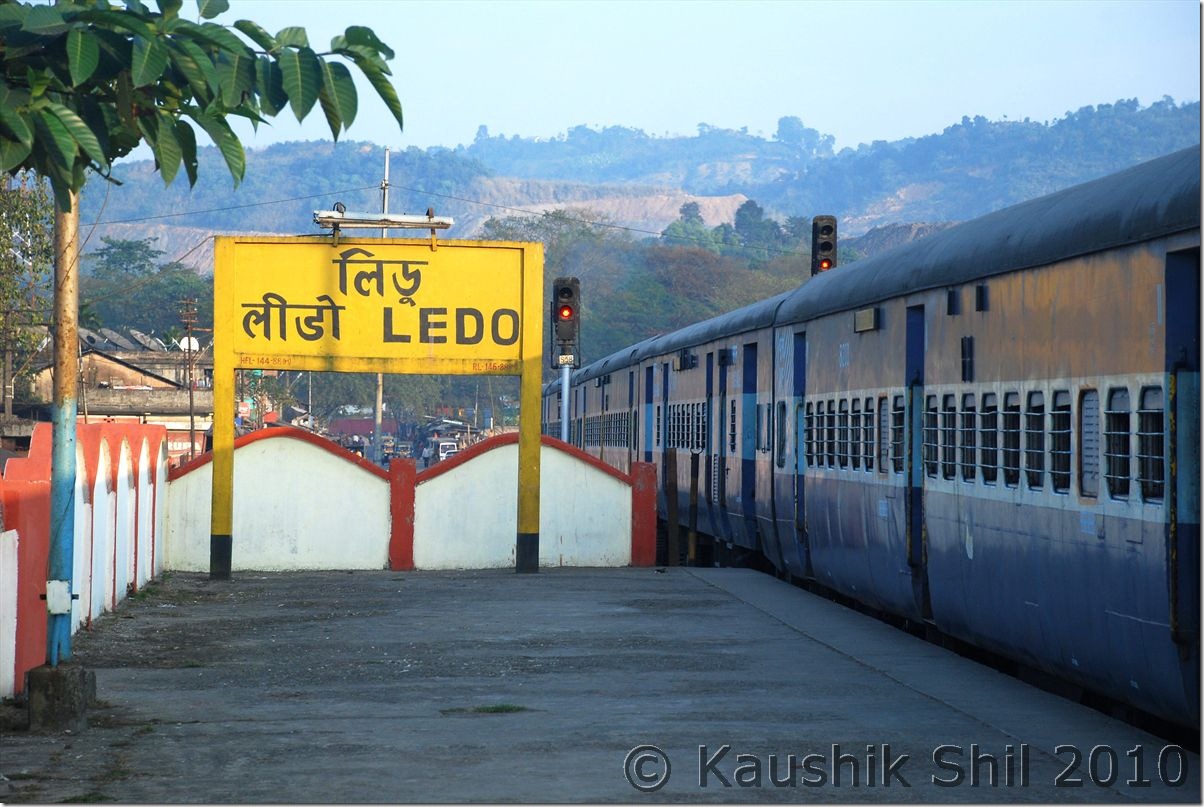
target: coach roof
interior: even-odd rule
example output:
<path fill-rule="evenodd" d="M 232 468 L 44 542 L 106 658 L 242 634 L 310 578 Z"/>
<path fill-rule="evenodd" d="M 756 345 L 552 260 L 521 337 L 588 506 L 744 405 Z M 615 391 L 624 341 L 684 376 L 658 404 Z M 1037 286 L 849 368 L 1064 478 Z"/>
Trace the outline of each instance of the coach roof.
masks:
<path fill-rule="evenodd" d="M 777 313 L 777 324 L 793 323 L 929 289 L 954 286 L 999 274 L 1046 265 L 1071 258 L 1200 227 L 1200 146 L 1195 146 L 1126 170 L 1004 209 L 819 276 L 790 294 Z"/>

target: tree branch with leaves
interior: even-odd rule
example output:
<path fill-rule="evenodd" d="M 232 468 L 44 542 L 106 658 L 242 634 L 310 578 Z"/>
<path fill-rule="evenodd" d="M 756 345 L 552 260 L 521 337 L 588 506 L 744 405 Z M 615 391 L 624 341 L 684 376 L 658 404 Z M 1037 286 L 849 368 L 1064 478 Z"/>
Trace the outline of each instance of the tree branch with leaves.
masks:
<path fill-rule="evenodd" d="M 236 115 L 256 125 L 288 109 L 301 121 L 319 104 L 335 139 L 354 121 L 358 100 L 348 62 L 364 75 L 401 127 L 402 111 L 386 62 L 395 55 L 368 27 L 352 26 L 331 40 L 328 51 L 314 50 L 303 28 L 288 27 L 272 35 L 251 20 L 237 20 L 232 28 L 210 21 L 230 8 L 227 0 L 197 0 L 198 23 L 180 17 L 183 0 L 159 0 L 157 12 L 134 0 L 118 8 L 105 0 L 62 0 L 53 5 L 14 3 L 0 5 L 0 172 L 11 174 L 29 168 L 50 180 L 59 209 L 70 209 L 69 193 L 83 187 L 89 169 L 109 179 L 113 162 L 145 141 L 151 148 L 164 182 L 169 185 L 182 167 L 192 185 L 197 179 L 196 129 L 205 132 L 220 151 L 236 184 L 245 173 L 245 152 L 226 119 Z"/>

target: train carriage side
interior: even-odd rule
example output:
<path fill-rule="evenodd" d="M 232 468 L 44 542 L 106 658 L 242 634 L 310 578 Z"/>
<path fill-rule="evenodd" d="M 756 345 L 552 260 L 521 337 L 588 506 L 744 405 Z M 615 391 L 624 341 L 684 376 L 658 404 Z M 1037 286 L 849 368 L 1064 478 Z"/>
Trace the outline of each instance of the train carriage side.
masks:
<path fill-rule="evenodd" d="M 789 568 L 794 575 L 811 579 L 871 606 L 918 621 L 927 615 L 922 531 L 909 518 L 916 501 L 908 473 L 913 447 L 907 392 L 918 371 L 916 300 L 896 299 L 859 311 L 844 311 L 776 327 L 776 343 L 782 358 L 777 367 L 775 419 L 786 426 L 775 447 L 774 478 L 777 522 Z"/>
<path fill-rule="evenodd" d="M 943 631 L 1050 671 L 1174 721 L 1199 725 L 1199 148 L 1195 148 L 989 216 L 812 281 L 781 307 L 778 338 L 805 330 L 802 456 L 805 544 L 815 577 L 867 602 L 886 600 L 896 614 L 929 616 Z M 875 443 L 877 471 L 889 459 L 891 477 L 902 460 L 901 480 L 875 491 L 864 465 L 854 474 L 854 405 L 860 398 L 864 440 L 866 391 L 878 397 Z M 888 581 L 894 568 L 914 584 L 914 609 Z M 882 336 L 878 356 L 865 348 L 867 336 Z M 907 532 L 905 553 L 890 530 Z M 880 371 L 879 388 L 865 387 Z"/>
<path fill-rule="evenodd" d="M 652 383 L 649 397 L 654 428 L 652 440 L 662 492 L 660 517 L 687 530 L 692 522 L 698 533 L 712 538 L 723 551 L 760 553 L 780 564 L 780 555 L 773 531 L 771 483 L 771 389 L 773 360 L 771 324 L 776 308 L 787 295 L 779 295 L 657 339 L 650 348 L 643 370 Z"/>

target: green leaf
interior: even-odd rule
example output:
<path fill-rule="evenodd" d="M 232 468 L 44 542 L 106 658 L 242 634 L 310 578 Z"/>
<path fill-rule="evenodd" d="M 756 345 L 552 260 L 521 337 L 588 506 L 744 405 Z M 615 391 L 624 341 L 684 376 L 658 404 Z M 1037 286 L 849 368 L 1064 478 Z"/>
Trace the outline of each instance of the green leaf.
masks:
<path fill-rule="evenodd" d="M 116 82 L 116 102 L 117 112 L 123 124 L 129 127 L 134 127 L 135 123 L 133 115 L 133 90 L 128 72 L 123 71 L 118 76 Z"/>
<path fill-rule="evenodd" d="M 251 51 L 245 42 L 224 26 L 208 22 L 196 27 L 194 34 L 199 37 L 205 39 L 222 50 L 237 54 L 251 55 Z"/>
<path fill-rule="evenodd" d="M 169 115 L 159 115 L 157 121 L 157 142 L 154 152 L 159 165 L 159 170 L 166 186 L 171 184 L 178 172 L 183 155 L 181 146 L 175 134 L 174 118 Z"/>
<path fill-rule="evenodd" d="M 386 75 L 369 64 L 357 61 L 358 65 L 398 123 L 400 129 L 404 128 L 402 109 L 396 92 Z"/>
<path fill-rule="evenodd" d="M 394 51 L 381 41 L 371 29 L 363 26 L 351 26 L 346 29 L 342 39 L 349 45 L 367 47 L 380 54 L 386 59 L 392 59 L 395 55 Z M 332 41 L 332 50 L 335 50 L 334 43 L 340 37 L 335 37 Z"/>
<path fill-rule="evenodd" d="M 243 102 L 244 94 L 250 94 L 255 85 L 255 57 L 250 55 L 224 53 L 219 56 L 217 64 L 217 72 L 219 77 L 222 96 L 226 105 L 230 107 L 236 107 Z"/>
<path fill-rule="evenodd" d="M 60 34 L 67 30 L 68 25 L 59 11 L 56 7 L 47 5 L 34 5 L 28 7 L 21 30 L 31 33 L 51 36 Z"/>
<path fill-rule="evenodd" d="M 6 139 L 0 139 L 0 173 L 9 173 L 22 164 L 32 151 L 31 144 L 27 144 L 17 141 L 13 141 Z"/>
<path fill-rule="evenodd" d="M 333 138 L 337 140 L 340 130 L 345 130 L 353 123 L 357 110 L 357 96 L 353 80 L 349 70 L 342 63 L 321 61 L 323 73 L 323 85 L 318 97 L 331 130 Z"/>
<path fill-rule="evenodd" d="M 347 45 L 334 52 L 352 59 L 363 71 L 371 67 L 387 75 L 390 71 L 385 61 L 372 49 L 366 46 L 358 45 Z"/>
<path fill-rule="evenodd" d="M 206 132 L 218 147 L 236 184 L 241 182 L 245 173 L 245 154 L 240 142 L 223 118 L 204 111 L 198 111 L 192 116 Z"/>
<path fill-rule="evenodd" d="M 229 10 L 229 4 L 228 0 L 198 0 L 198 8 L 199 16 L 203 19 L 211 19 Z"/>
<path fill-rule="evenodd" d="M 268 32 L 257 24 L 249 20 L 238 20 L 232 26 L 241 32 L 249 38 L 265 51 L 273 51 L 277 49 L 278 44 L 275 38 L 271 36 Z"/>
<path fill-rule="evenodd" d="M 60 167 L 65 173 L 70 171 L 77 154 L 76 142 L 67 128 L 58 118 L 47 109 L 38 109 L 33 116 L 33 120 L 36 137 L 35 145 L 47 154 L 52 163 Z"/>
<path fill-rule="evenodd" d="M 182 5 L 182 0 L 157 0 L 157 4 L 164 19 L 169 20 L 177 18 Z"/>
<path fill-rule="evenodd" d="M 191 187 L 196 185 L 198 165 L 195 134 L 190 125 L 184 119 L 180 119 L 175 122 L 175 135 L 181 150 L 182 160 Z"/>
<path fill-rule="evenodd" d="M 98 66 L 100 57 L 100 50 L 98 42 L 85 28 L 74 28 L 69 31 L 66 42 L 69 70 L 73 86 L 77 86 L 92 76 Z"/>
<path fill-rule="evenodd" d="M 26 145 L 31 145 L 33 141 L 33 133 L 27 120 L 19 108 L 30 100 L 28 93 L 12 90 L 6 84 L 0 83 L 0 124 L 16 141 Z"/>
<path fill-rule="evenodd" d="M 152 40 L 156 39 L 157 34 L 154 28 L 138 17 L 127 13 L 101 10 L 88 10 L 79 13 L 76 17 L 77 20 L 101 25 L 107 28 L 125 30 L 147 40 Z"/>
<path fill-rule="evenodd" d="M 64 105 L 51 102 L 46 105 L 50 111 L 65 127 L 73 139 L 93 161 L 103 167 L 108 167 L 108 159 L 95 134 L 78 114 Z"/>
<path fill-rule="evenodd" d="M 276 33 L 276 40 L 279 47 L 288 47 L 309 48 L 309 43 L 305 29 L 301 27 L 287 27 Z"/>
<path fill-rule="evenodd" d="M 219 77 L 208 55 L 194 42 L 185 38 L 173 38 L 168 44 L 171 63 L 187 80 L 196 98 L 203 104 L 207 104 L 220 84 Z"/>
<path fill-rule="evenodd" d="M 131 74 L 134 87 L 140 87 L 152 84 L 158 80 L 167 66 L 169 55 L 165 46 L 155 39 L 145 39 L 141 37 L 135 37 L 132 51 Z"/>
<path fill-rule="evenodd" d="M 277 58 L 282 74 L 282 86 L 289 99 L 290 106 L 299 121 L 304 119 L 317 100 L 318 92 L 322 80 L 319 60 L 311 49 L 306 47 L 297 50 L 287 49 L 281 52 Z"/>
<path fill-rule="evenodd" d="M 288 104 L 288 97 L 283 88 L 281 68 L 272 58 L 261 57 L 256 60 L 256 68 L 260 108 L 271 117 L 276 115 Z"/>

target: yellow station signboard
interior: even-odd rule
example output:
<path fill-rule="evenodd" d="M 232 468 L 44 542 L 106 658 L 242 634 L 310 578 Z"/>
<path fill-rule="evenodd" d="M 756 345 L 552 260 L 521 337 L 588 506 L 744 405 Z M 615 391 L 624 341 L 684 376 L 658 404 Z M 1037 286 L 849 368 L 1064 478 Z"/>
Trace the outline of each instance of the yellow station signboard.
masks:
<path fill-rule="evenodd" d="M 524 296 L 531 245 L 493 242 L 442 242 L 432 251 L 429 242 L 386 239 L 347 241 L 334 245 L 330 239 L 264 239 L 220 238 L 216 259 L 223 268 L 215 287 L 217 320 L 234 325 L 226 330 L 237 367 L 256 368 L 490 374 L 519 374 L 522 356 Z M 533 280 L 542 285 L 542 271 Z"/>
<path fill-rule="evenodd" d="M 237 368 L 408 374 L 520 375 L 520 423 L 516 567 L 520 572 L 538 569 L 540 380 L 542 371 L 543 259 L 541 243 L 368 239 L 337 241 L 330 237 L 218 237 L 215 249 L 214 312 L 214 407 L 210 574 L 221 579 L 230 575 L 234 547 L 233 504 L 234 378 Z"/>

